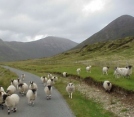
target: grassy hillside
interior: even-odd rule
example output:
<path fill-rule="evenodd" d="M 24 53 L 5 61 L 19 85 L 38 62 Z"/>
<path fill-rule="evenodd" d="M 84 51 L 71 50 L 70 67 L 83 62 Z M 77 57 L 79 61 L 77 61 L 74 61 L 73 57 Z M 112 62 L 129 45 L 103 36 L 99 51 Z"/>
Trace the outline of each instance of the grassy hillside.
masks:
<path fill-rule="evenodd" d="M 125 79 L 119 78 L 121 79 L 115 79 L 114 75 L 113 77 L 114 68 L 117 66 L 123 67 L 127 65 L 132 65 L 133 67 L 134 61 L 134 37 L 126 37 L 126 38 L 113 41 L 104 42 L 100 43 L 96 43 L 92 45 L 88 45 L 80 49 L 68 51 L 63 53 L 49 58 L 45 58 L 32 60 L 15 62 L 7 63 L 6 64 L 11 66 L 19 68 L 36 73 L 37 74 L 43 74 L 46 72 L 58 72 L 62 73 L 64 71 L 68 72 L 70 74 L 77 75 L 76 70 L 79 66 L 82 70 L 81 74 L 80 72 L 80 77 L 85 78 L 90 76 L 91 77 L 95 80 L 101 82 L 105 80 L 109 80 L 114 84 L 118 85 L 128 90 L 133 90 L 134 92 L 134 87 L 132 82 L 134 82 L 134 77 L 133 73 L 130 79 Z M 107 76 L 102 75 L 102 67 L 104 66 L 110 66 L 109 75 Z M 86 72 L 85 67 L 88 65 L 92 65 L 92 73 L 90 74 Z"/>

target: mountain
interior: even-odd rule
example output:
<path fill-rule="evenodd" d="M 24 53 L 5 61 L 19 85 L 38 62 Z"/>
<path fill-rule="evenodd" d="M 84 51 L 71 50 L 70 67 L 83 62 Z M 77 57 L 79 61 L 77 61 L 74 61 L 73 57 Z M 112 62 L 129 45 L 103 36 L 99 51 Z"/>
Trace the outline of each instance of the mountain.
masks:
<path fill-rule="evenodd" d="M 134 36 L 134 17 L 128 15 L 125 15 L 121 16 L 114 20 L 101 30 L 90 37 L 81 43 L 76 46 L 75 48 L 80 48 L 86 45 L 95 43 L 100 42 L 108 41 L 109 40 L 113 40 L 126 37 L 129 36 Z"/>
<path fill-rule="evenodd" d="M 33 59 L 37 58 L 48 57 L 61 53 L 70 49 L 79 44 L 68 39 L 58 37 L 54 37 L 50 36 L 36 41 L 28 42 L 19 42 L 13 41 L 9 42 L 3 41 L 0 39 L 0 61 L 13 61 L 20 60 Z"/>

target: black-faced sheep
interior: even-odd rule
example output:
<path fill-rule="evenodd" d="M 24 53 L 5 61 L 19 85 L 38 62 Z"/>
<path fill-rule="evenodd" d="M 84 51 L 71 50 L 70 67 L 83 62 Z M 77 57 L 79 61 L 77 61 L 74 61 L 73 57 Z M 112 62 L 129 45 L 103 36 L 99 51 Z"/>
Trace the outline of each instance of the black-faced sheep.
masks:
<path fill-rule="evenodd" d="M 9 85 L 11 86 L 8 86 L 6 93 L 10 95 L 16 92 L 16 87 L 13 85 Z"/>
<path fill-rule="evenodd" d="M 103 82 L 103 86 L 105 90 L 105 91 L 110 92 L 112 88 L 112 83 L 109 81 L 105 81 Z"/>
<path fill-rule="evenodd" d="M 69 83 L 66 87 L 66 91 L 68 92 L 69 96 L 69 98 L 73 99 L 72 98 L 73 92 L 75 91 L 75 87 L 73 83 Z"/>
<path fill-rule="evenodd" d="M 63 72 L 63 77 L 67 77 L 68 73 L 67 75 L 67 72 Z"/>
<path fill-rule="evenodd" d="M 130 77 L 130 76 L 132 73 L 132 66 L 130 64 L 129 66 L 122 68 L 116 67 L 115 71 L 114 72 L 115 77 L 119 78 L 117 77 L 121 76 L 126 77 Z"/>
<path fill-rule="evenodd" d="M 29 89 L 36 89 L 37 91 L 38 87 L 37 84 L 32 81 L 30 81 Z"/>
<path fill-rule="evenodd" d="M 44 91 L 46 95 L 47 99 L 51 99 L 52 87 L 51 85 L 47 85 L 49 86 L 45 86 Z"/>
<path fill-rule="evenodd" d="M 27 92 L 26 96 L 28 101 L 29 106 L 30 105 L 33 105 L 34 106 L 35 99 L 37 98 L 37 90 L 35 89 L 29 89 Z"/>
<path fill-rule="evenodd" d="M 9 94 L 4 94 L 3 96 L 3 100 L 5 103 L 8 109 L 8 114 L 10 114 L 10 110 L 11 108 L 13 112 L 16 112 L 17 110 L 17 106 L 19 102 L 20 99 L 18 95 L 17 94 L 7 95 Z"/>
<path fill-rule="evenodd" d="M 26 94 L 26 93 L 28 90 L 28 85 L 25 83 L 21 83 L 18 85 L 18 89 L 19 91 L 22 95 Z"/>
<path fill-rule="evenodd" d="M 103 74 L 109 75 L 108 74 L 109 67 L 107 66 L 108 67 L 103 67 L 102 70 Z"/>

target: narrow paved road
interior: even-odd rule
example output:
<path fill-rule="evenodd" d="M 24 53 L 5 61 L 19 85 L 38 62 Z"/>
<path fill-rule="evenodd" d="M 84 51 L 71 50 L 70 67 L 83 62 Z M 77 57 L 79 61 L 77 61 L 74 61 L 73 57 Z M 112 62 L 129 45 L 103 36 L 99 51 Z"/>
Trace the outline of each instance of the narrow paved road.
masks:
<path fill-rule="evenodd" d="M 29 85 L 29 81 L 31 81 L 31 80 L 37 83 L 38 87 L 38 95 L 36 100 L 35 101 L 35 105 L 33 106 L 29 106 L 27 102 L 27 98 L 24 96 L 19 95 L 20 97 L 20 102 L 18 106 L 18 109 L 16 113 L 11 112 L 11 114 L 9 115 L 7 114 L 7 110 L 6 106 L 4 110 L 1 110 L 0 108 L 0 117 L 8 117 L 6 116 L 15 117 L 75 117 L 74 115 L 65 101 L 58 91 L 53 87 L 52 98 L 51 100 L 46 100 L 46 96 L 44 92 L 44 87 L 39 77 L 30 73 L 23 71 L 19 70 L 9 67 L 6 66 L 5 68 L 9 69 L 13 72 L 14 72 L 20 77 L 21 74 L 24 73 L 25 73 L 26 77 L 24 81 L 25 82 Z"/>

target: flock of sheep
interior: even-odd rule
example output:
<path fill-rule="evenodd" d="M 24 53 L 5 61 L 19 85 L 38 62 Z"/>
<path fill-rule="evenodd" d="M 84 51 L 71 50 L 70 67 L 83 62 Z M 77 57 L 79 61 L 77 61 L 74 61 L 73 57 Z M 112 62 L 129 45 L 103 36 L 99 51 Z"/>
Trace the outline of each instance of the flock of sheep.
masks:
<path fill-rule="evenodd" d="M 20 100 L 20 96 L 19 95 L 27 96 L 26 97 L 29 105 L 35 106 L 34 105 L 34 103 L 37 96 L 38 87 L 36 83 L 32 81 L 29 82 L 29 86 L 28 84 L 24 82 L 25 78 L 25 74 L 22 74 L 20 80 L 19 78 L 14 80 L 11 80 L 11 84 L 7 87 L 6 92 L 2 86 L 0 86 L 0 105 L 3 110 L 5 105 L 6 106 L 8 110 L 8 114 L 10 114 L 11 110 L 12 112 L 16 112 L 17 110 L 17 105 L 18 105 Z M 55 83 L 58 79 L 58 77 L 57 76 L 53 76 L 53 75 L 49 73 L 47 77 L 45 76 L 43 76 L 40 78 L 42 83 L 44 84 L 44 91 L 46 95 L 46 99 L 48 100 L 51 99 L 52 88 Z M 66 86 L 66 90 L 68 93 L 70 98 L 72 98 L 72 92 L 73 92 L 75 88 L 73 84 L 74 83 L 70 83 Z M 16 91 L 20 92 L 19 93 L 18 95 Z"/>
<path fill-rule="evenodd" d="M 116 67 L 113 74 L 115 77 L 115 78 L 124 77 L 128 77 L 129 78 L 132 73 L 132 67 L 133 66 L 129 65 L 125 67 L 120 68 L 122 67 Z M 106 90 L 104 91 L 110 92 L 112 88 L 112 83 L 109 81 L 107 80 L 103 82 L 103 88 Z M 103 74 L 106 75 L 104 74 L 108 75 L 108 73 L 109 67 L 107 66 L 105 67 L 103 67 L 102 70 L 102 74 Z M 86 67 L 86 71 L 91 73 L 91 70 L 92 66 L 90 65 Z M 81 69 L 82 68 L 77 68 L 76 72 L 77 72 L 78 75 L 80 75 Z M 63 76 L 66 77 L 68 76 L 67 72 L 63 72 Z"/>
<path fill-rule="evenodd" d="M 32 81 L 29 82 L 29 86 L 28 84 L 24 82 L 25 78 L 25 74 L 22 74 L 20 79 L 11 80 L 11 85 L 7 87 L 6 93 L 2 86 L 0 86 L 0 104 L 3 110 L 5 105 L 6 105 L 8 110 L 8 114 L 10 114 L 10 111 L 16 112 L 17 110 L 17 106 L 19 102 L 20 98 L 20 96 L 15 92 L 18 91 L 21 95 L 25 95 L 27 99 L 29 105 L 34 105 L 34 102 L 37 96 L 37 93 L 38 87 L 36 83 Z M 44 84 L 44 90 L 47 99 L 51 99 L 52 89 L 53 86 L 58 79 L 58 77 L 51 75 L 53 74 L 48 74 L 48 76 L 43 76 L 40 78 L 42 83 Z M 115 77 L 118 78 L 122 76 L 125 77 L 130 77 L 130 76 L 132 73 L 132 67 L 130 64 L 129 66 L 122 68 L 116 67 L 114 73 Z M 66 90 L 70 98 L 72 99 L 72 95 L 75 90 L 75 85 L 71 82 L 66 86 Z M 103 82 L 103 88 L 106 90 L 104 91 L 110 92 L 112 88 L 112 83 L 109 81 L 107 80 Z M 102 73 L 108 75 L 108 71 L 109 67 L 103 67 L 102 69 Z M 86 69 L 86 71 L 91 73 L 91 66 L 87 66 Z M 78 75 L 80 74 L 81 70 L 81 68 L 78 68 L 76 71 Z M 68 76 L 67 72 L 63 72 L 63 77 L 67 77 Z"/>

